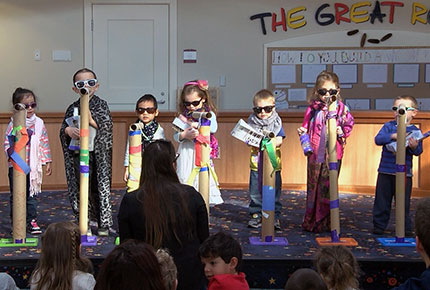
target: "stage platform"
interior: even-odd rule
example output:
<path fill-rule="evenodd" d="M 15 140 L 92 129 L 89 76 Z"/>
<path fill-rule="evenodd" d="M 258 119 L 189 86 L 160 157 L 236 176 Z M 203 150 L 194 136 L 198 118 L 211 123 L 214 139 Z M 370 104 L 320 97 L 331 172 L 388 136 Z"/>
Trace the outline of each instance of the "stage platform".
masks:
<path fill-rule="evenodd" d="M 281 199 L 283 207 L 281 221 L 282 231 L 275 232 L 277 237 L 286 237 L 289 243 L 287 246 L 257 246 L 249 244 L 249 237 L 259 237 L 261 231 L 247 228 L 248 216 L 247 208 L 248 202 L 248 191 L 222 190 L 222 195 L 226 203 L 211 208 L 210 217 L 211 234 L 222 230 L 230 233 L 241 242 L 244 255 L 243 271 L 246 273 L 248 282 L 251 288 L 279 289 L 283 288 L 287 279 L 296 269 L 304 267 L 312 267 L 314 255 L 318 248 L 315 237 L 328 237 L 330 233 L 316 234 L 301 231 L 301 222 L 304 214 L 305 200 L 305 193 L 300 191 L 292 191 L 284 190 Z M 373 196 L 345 194 L 340 194 L 341 237 L 351 237 L 358 241 L 358 246 L 351 248 L 360 264 L 362 272 L 360 283 L 360 289 L 389 289 L 403 282 L 411 276 L 418 276 L 426 268 L 414 247 L 384 247 L 376 240 L 379 236 L 372 235 L 372 216 Z M 25 247 L 11 248 L 0 248 L 0 272 L 7 272 L 12 275 L 20 288 L 27 288 L 28 279 L 39 257 L 40 245 L 36 248 Z M 52 192 L 44 191 L 40 196 L 38 209 L 39 215 L 39 225 L 44 229 L 52 222 L 68 220 L 75 221 L 69 205 L 68 197 L 65 191 Z M 98 238 L 98 246 L 90 247 L 83 247 L 83 253 L 93 261 L 96 271 L 104 258 L 114 248 L 114 238 L 110 237 Z M 11 231 L 9 213 L 9 193 L 0 193 L 0 238 L 11 237 Z M 124 191 L 115 190 L 112 197 L 115 226 L 116 227 L 116 215 Z M 393 237 L 394 226 L 392 221 L 384 237 Z M 415 205 L 418 199 L 414 198 L 411 202 L 412 216 L 414 213 Z"/>

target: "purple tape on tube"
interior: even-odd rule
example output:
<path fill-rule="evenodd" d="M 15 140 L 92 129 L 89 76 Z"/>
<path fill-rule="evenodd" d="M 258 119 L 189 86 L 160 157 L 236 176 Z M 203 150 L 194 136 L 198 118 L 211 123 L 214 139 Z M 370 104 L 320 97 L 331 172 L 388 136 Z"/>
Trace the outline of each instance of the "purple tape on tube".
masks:
<path fill-rule="evenodd" d="M 339 242 L 340 242 L 339 236 L 337 232 L 337 230 L 333 230 L 332 232 L 331 230 L 331 234 L 332 242 L 336 243 Z"/>
<path fill-rule="evenodd" d="M 329 119 L 336 118 L 337 112 L 335 111 L 329 111 L 326 118 Z"/>
<path fill-rule="evenodd" d="M 338 170 L 338 162 L 329 162 L 329 170 Z"/>
<path fill-rule="evenodd" d="M 405 172 L 406 166 L 402 164 L 396 164 L 396 172 L 403 172 L 401 173 Z"/>
<path fill-rule="evenodd" d="M 339 207 L 339 199 L 334 200 L 330 201 L 330 209 L 340 208 Z"/>
<path fill-rule="evenodd" d="M 405 238 L 404 237 L 400 238 L 401 237 L 396 237 L 395 241 L 396 239 L 396 243 L 404 243 L 405 242 Z"/>
<path fill-rule="evenodd" d="M 200 124 L 202 126 L 210 126 L 211 124 L 210 119 L 202 118 L 201 117 Z"/>
<path fill-rule="evenodd" d="M 81 165 L 80 168 L 80 173 L 89 173 L 89 166 L 87 165 Z"/>
<path fill-rule="evenodd" d="M 129 131 L 129 136 L 140 135 L 141 135 L 141 131 L 139 130 L 135 130 L 137 131 Z"/>
<path fill-rule="evenodd" d="M 15 244 L 22 244 L 24 240 L 22 239 L 15 239 Z"/>
<path fill-rule="evenodd" d="M 263 188 L 262 193 L 263 191 L 262 198 L 262 210 L 267 211 L 274 211 L 275 209 L 275 189 L 271 186 L 263 185 Z"/>
<path fill-rule="evenodd" d="M 269 235 L 270 236 L 265 236 L 265 242 L 272 242 L 273 240 L 273 236 Z"/>

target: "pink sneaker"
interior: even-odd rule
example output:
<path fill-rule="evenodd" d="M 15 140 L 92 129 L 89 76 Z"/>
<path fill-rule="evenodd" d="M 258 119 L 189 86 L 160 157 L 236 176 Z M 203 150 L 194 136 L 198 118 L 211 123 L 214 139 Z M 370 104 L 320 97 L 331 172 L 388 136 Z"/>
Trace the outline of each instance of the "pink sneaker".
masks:
<path fill-rule="evenodd" d="M 34 235 L 41 234 L 42 232 L 40 228 L 37 223 L 37 220 L 36 219 L 32 219 L 28 227 L 29 227 L 29 230 L 30 234 Z"/>

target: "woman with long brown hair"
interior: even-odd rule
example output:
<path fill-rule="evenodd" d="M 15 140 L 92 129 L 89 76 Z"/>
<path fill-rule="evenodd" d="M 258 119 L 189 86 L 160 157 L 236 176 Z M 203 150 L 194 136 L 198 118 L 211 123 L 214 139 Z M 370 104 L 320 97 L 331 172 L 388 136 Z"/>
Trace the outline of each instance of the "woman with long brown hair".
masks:
<path fill-rule="evenodd" d="M 121 203 L 118 216 L 120 240 L 124 242 L 128 239 L 138 239 L 150 244 L 156 249 L 167 248 L 172 256 L 178 269 L 178 289 L 185 289 L 189 290 L 200 289 L 205 282 L 203 270 L 198 254 L 198 249 L 201 243 L 209 236 L 208 215 L 205 203 L 200 194 L 192 187 L 180 183 L 175 170 L 176 153 L 171 141 L 158 140 L 146 146 L 143 156 L 141 182 L 139 189 L 126 194 Z"/>

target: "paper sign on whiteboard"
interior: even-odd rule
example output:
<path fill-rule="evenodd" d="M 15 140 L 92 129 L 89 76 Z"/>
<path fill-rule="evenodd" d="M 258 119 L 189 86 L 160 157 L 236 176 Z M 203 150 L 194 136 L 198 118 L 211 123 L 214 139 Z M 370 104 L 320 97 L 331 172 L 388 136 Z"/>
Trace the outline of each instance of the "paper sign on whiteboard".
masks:
<path fill-rule="evenodd" d="M 363 64 L 362 68 L 363 70 L 362 74 L 363 82 L 364 83 L 387 83 L 388 68 L 388 64 Z"/>
<path fill-rule="evenodd" d="M 288 92 L 288 101 L 306 101 L 306 95 L 307 89 L 305 88 L 301 89 L 289 89 Z"/>
<path fill-rule="evenodd" d="M 323 71 L 326 70 L 326 65 L 313 65 L 307 64 L 309 65 L 304 64 L 303 66 L 302 64 L 302 83 L 309 83 L 314 84 L 316 81 L 317 76 Z"/>
<path fill-rule="evenodd" d="M 348 84 L 353 84 L 357 83 L 357 66 L 356 64 L 338 65 L 334 64 L 333 67 L 333 72 L 337 74 L 339 78 L 339 82 L 341 83 Z"/>
<path fill-rule="evenodd" d="M 272 68 L 272 83 L 274 84 L 295 83 L 296 83 L 296 66 L 294 65 L 273 65 Z"/>
<path fill-rule="evenodd" d="M 419 64 L 394 64 L 394 83 L 418 83 L 419 79 Z"/>

